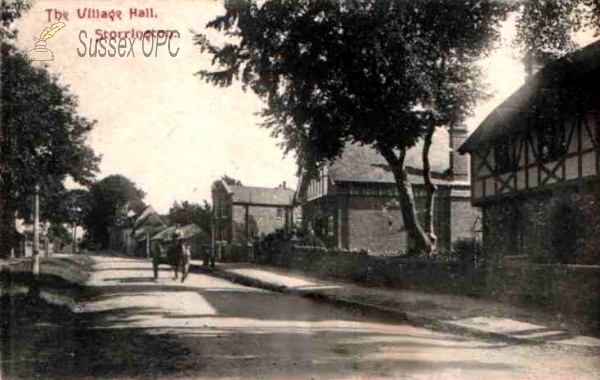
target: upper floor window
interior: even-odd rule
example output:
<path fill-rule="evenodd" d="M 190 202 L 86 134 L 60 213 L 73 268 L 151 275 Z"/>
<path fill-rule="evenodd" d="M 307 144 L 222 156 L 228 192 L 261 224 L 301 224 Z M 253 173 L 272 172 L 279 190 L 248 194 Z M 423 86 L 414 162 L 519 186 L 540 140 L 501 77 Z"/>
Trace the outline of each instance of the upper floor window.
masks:
<path fill-rule="evenodd" d="M 494 143 L 494 171 L 499 174 L 508 172 L 516 170 L 518 165 L 516 153 L 516 147 L 517 143 L 516 139 L 510 136 L 506 136 L 499 139 Z"/>
<path fill-rule="evenodd" d="M 556 161 L 567 152 L 567 145 L 565 133 L 565 127 L 560 123 L 554 123 L 543 127 L 538 128 L 536 132 L 537 141 L 538 159 L 541 162 Z"/>
<path fill-rule="evenodd" d="M 224 200 L 222 199 L 218 199 L 217 202 L 215 209 L 215 216 L 219 218 L 228 218 L 229 216 L 229 207 L 228 203 Z"/>

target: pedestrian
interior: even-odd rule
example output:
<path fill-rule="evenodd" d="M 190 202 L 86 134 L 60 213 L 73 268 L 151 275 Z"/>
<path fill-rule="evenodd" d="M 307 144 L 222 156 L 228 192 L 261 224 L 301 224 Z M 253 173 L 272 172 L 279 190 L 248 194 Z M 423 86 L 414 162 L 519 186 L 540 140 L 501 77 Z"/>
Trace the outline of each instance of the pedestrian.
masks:
<path fill-rule="evenodd" d="M 179 261 L 178 266 L 182 272 L 182 277 L 181 282 L 183 283 L 187 277 L 189 272 L 189 268 L 191 257 L 191 244 L 190 239 L 180 238 L 179 242 L 180 246 L 179 253 Z"/>

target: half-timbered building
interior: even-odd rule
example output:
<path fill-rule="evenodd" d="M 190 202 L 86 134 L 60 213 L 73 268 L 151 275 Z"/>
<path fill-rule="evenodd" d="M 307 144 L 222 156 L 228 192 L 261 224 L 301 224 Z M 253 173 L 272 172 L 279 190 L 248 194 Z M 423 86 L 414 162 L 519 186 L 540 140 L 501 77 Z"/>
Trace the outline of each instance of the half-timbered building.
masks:
<path fill-rule="evenodd" d="M 600 164 L 599 153 L 600 121 L 600 41 L 549 63 L 526 81 L 524 85 L 491 113 L 458 150 L 462 153 L 469 153 L 471 160 L 472 204 L 482 208 L 484 247 L 495 259 L 506 256 L 521 255 L 533 262 L 595 264 L 600 264 L 600 189 L 599 184 Z"/>

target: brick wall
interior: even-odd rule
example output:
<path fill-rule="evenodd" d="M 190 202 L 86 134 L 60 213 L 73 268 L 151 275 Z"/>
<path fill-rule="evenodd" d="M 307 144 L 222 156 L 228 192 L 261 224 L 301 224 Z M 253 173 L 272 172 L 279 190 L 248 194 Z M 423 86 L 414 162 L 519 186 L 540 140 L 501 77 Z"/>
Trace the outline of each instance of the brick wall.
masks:
<path fill-rule="evenodd" d="M 348 213 L 348 230 L 349 249 L 352 250 L 368 249 L 375 252 L 378 252 L 406 250 L 406 232 L 400 228 L 403 226 L 401 213 L 398 206 L 387 205 L 393 198 L 358 196 L 354 196 L 349 198 L 348 204 L 349 208 Z"/>
<path fill-rule="evenodd" d="M 278 215 L 277 210 L 281 207 L 274 206 L 256 206 L 250 205 L 248 210 L 250 235 L 259 236 L 263 234 L 265 235 L 275 231 L 275 230 L 284 228 L 286 219 L 285 214 L 291 212 L 282 206 L 283 212 L 280 218 Z M 233 220 L 235 225 L 233 242 L 238 242 L 244 239 L 245 235 L 246 211 L 246 205 L 233 205 Z"/>
<path fill-rule="evenodd" d="M 395 198 L 358 196 L 349 197 L 348 221 L 349 225 L 349 250 L 356 250 L 367 248 L 374 252 L 407 250 L 407 233 L 404 227 L 402 215 Z M 479 214 L 478 210 L 471 205 L 469 198 L 450 198 L 449 188 L 439 188 L 435 199 L 434 214 L 434 227 L 438 240 L 438 248 L 446 250 L 450 249 L 451 242 L 462 237 L 472 237 L 472 226 Z M 415 201 L 418 218 L 423 223 L 424 211 L 424 199 L 416 196 Z"/>
<path fill-rule="evenodd" d="M 451 209 L 450 214 L 452 224 L 450 225 L 451 231 L 451 237 L 452 241 L 456 241 L 457 239 L 468 238 L 473 238 L 473 227 L 477 219 L 481 213 L 479 209 L 471 205 L 470 198 L 453 198 L 451 204 Z"/>

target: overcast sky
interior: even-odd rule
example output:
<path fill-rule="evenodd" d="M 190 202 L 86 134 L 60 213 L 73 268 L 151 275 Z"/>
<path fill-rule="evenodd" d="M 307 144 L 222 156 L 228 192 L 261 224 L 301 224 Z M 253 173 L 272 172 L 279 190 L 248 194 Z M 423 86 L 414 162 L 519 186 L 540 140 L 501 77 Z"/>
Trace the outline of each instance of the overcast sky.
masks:
<path fill-rule="evenodd" d="M 98 119 L 98 124 L 87 140 L 96 152 L 102 155 L 100 178 L 117 173 L 127 176 L 148 194 L 144 200 L 160 212 L 166 212 L 175 199 L 195 202 L 210 201 L 210 184 L 225 173 L 248 185 L 274 187 L 285 181 L 292 187 L 296 185 L 294 157 L 284 158 L 277 140 L 270 137 L 268 130 L 258 128 L 259 118 L 254 114 L 261 109 L 261 102 L 250 92 L 244 93 L 239 86 L 216 88 L 193 76 L 198 70 L 209 67 L 209 57 L 201 55 L 198 48 L 193 45 L 191 30 L 203 30 L 206 23 L 223 12 L 221 0 L 132 0 L 125 2 L 110 0 L 33 0 L 34 6 L 19 23 L 19 43 L 31 50 L 43 29 L 58 21 L 64 21 L 67 25 L 47 41 L 47 46 L 54 54 L 54 61 L 47 62 L 50 71 L 60 73 L 62 83 L 70 85 L 80 101 L 80 110 L 91 119 Z M 178 30 L 182 37 L 172 40 L 171 52 L 180 49 L 175 57 L 170 56 L 167 46 L 155 47 L 150 57 L 144 56 L 140 39 L 133 44 L 134 57 L 89 57 L 90 39 L 105 31 L 131 31 L 143 31 L 150 29 Z M 523 83 L 523 68 L 514 52 L 509 47 L 512 31 L 507 27 L 504 36 L 507 41 L 491 58 L 481 63 L 487 70 L 489 83 L 496 96 L 478 107 L 475 116 L 466 122 L 472 131 L 489 112 Z M 102 11 L 113 11 L 113 19 L 90 18 L 95 12 L 83 12 L 86 8 Z M 137 9 L 137 14 L 152 8 L 152 18 L 131 18 L 132 9 Z M 85 48 L 80 39 L 81 30 L 86 31 Z M 54 17 L 67 11 L 68 20 Z M 584 36 L 580 43 L 591 42 L 591 36 Z M 143 42 L 146 52 L 150 51 L 151 43 Z"/>

